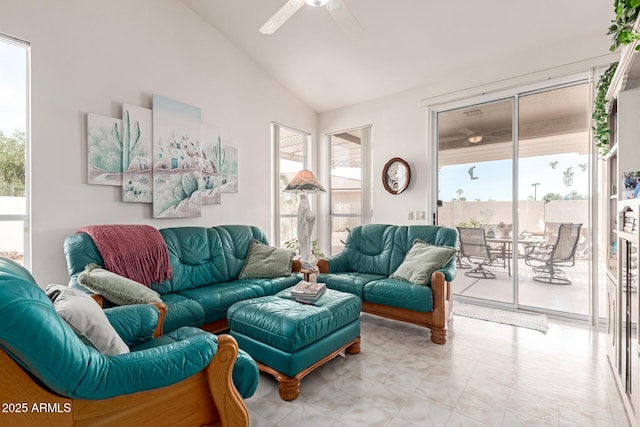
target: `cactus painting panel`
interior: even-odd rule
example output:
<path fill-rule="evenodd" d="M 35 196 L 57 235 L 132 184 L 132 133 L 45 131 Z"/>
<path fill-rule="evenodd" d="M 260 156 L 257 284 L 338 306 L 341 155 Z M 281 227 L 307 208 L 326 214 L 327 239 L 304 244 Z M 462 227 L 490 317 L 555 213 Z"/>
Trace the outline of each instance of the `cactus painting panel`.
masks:
<path fill-rule="evenodd" d="M 203 156 L 203 166 L 200 187 L 202 195 L 202 205 L 221 204 L 221 178 L 218 170 L 219 164 L 218 160 L 221 148 L 219 128 L 205 123 L 202 130 L 203 132 L 202 146 Z"/>
<path fill-rule="evenodd" d="M 107 185 L 118 186 L 122 185 L 122 148 L 119 144 L 119 140 L 122 130 L 122 120 L 110 117 L 89 113 L 87 116 L 87 142 L 88 164 L 88 184 Z"/>
<path fill-rule="evenodd" d="M 121 141 L 122 151 L 122 198 L 124 202 L 135 202 L 152 203 L 152 197 L 152 110 L 134 105 L 123 104 L 123 113 Z"/>
<path fill-rule="evenodd" d="M 221 146 L 219 160 L 219 169 L 221 176 L 221 191 L 224 193 L 234 193 L 238 192 L 238 148 L 234 145 L 228 142 L 222 141 Z"/>
<path fill-rule="evenodd" d="M 197 217 L 201 216 L 201 193 L 199 189 L 202 167 L 202 152 L 200 145 L 202 130 L 200 108 L 188 105 L 162 96 L 153 95 L 153 218 L 168 218 Z"/>

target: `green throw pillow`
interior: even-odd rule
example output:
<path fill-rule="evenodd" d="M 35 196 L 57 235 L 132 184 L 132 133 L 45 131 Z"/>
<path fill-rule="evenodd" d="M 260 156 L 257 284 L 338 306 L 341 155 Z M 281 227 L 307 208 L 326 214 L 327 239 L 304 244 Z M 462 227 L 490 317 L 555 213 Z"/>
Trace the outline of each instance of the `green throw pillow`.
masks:
<path fill-rule="evenodd" d="M 155 303 L 162 303 L 160 296 L 157 292 L 140 283 L 104 269 L 95 264 L 88 264 L 83 272 L 79 273 L 78 280 L 81 285 L 105 298 L 116 305 L 142 304 Z"/>
<path fill-rule="evenodd" d="M 273 247 L 265 245 L 254 239 L 249 248 L 245 262 L 239 275 L 239 279 L 268 278 L 287 276 L 291 275 L 291 264 L 294 254 L 292 251 Z"/>
<path fill-rule="evenodd" d="M 429 285 L 433 272 L 443 267 L 452 259 L 455 254 L 455 249 L 450 247 L 432 245 L 418 239 L 416 239 L 401 264 L 390 277 L 407 281 L 419 285 Z"/>
<path fill-rule="evenodd" d="M 88 294 L 80 290 L 61 285 L 50 284 L 45 291 L 53 303 L 56 312 L 74 331 L 82 341 L 106 355 L 115 355 L 129 353 L 129 349 L 110 323 L 102 309 Z"/>

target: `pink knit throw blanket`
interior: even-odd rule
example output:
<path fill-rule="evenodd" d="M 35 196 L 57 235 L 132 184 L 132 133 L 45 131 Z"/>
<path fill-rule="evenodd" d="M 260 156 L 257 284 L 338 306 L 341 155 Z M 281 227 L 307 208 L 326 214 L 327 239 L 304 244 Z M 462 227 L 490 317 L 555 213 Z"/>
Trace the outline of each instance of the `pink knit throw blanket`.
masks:
<path fill-rule="evenodd" d="M 78 232 L 86 232 L 93 240 L 105 263 L 105 269 L 148 286 L 152 283 L 158 283 L 172 277 L 172 271 L 168 255 L 166 244 L 159 231 L 153 227 L 145 225 L 97 225 L 82 227 Z"/>

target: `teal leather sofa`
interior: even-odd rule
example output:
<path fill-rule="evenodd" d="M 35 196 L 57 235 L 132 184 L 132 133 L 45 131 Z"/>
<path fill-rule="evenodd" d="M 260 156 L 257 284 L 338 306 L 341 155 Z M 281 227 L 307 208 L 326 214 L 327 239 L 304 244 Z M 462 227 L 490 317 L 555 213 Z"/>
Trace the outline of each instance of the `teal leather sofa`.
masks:
<path fill-rule="evenodd" d="M 381 224 L 369 224 L 355 227 L 351 230 L 346 242 L 344 250 L 335 256 L 318 260 L 319 273 L 318 282 L 325 282 L 328 288 L 351 293 L 360 297 L 363 303 L 362 311 L 392 319 L 408 322 L 429 328 L 431 332 L 431 340 L 435 343 L 442 344 L 446 343 L 448 322 L 452 319 L 452 300 L 451 283 L 456 275 L 456 266 L 454 257 L 440 269 L 434 272 L 427 286 L 416 285 L 406 281 L 390 278 L 403 261 L 416 238 L 432 245 L 456 248 L 458 243 L 458 234 L 455 229 L 438 226 L 419 225 L 413 226 L 401 226 Z"/>
<path fill-rule="evenodd" d="M 258 297 L 275 294 L 298 283 L 301 277 L 297 274 L 269 279 L 237 279 L 243 266 L 249 246 L 254 239 L 268 245 L 268 240 L 262 231 L 256 227 L 243 225 L 228 225 L 211 227 L 174 227 L 159 230 L 166 243 L 174 277 L 161 283 L 151 284 L 151 288 L 158 292 L 167 307 L 167 312 L 163 327 L 165 334 L 183 326 L 194 326 L 215 333 L 228 329 L 227 320 L 227 312 L 229 307 L 236 302 Z M 78 283 L 78 276 L 88 264 L 93 263 L 103 267 L 104 262 L 92 239 L 85 233 L 78 233 L 66 238 L 64 245 L 70 279 L 69 286 L 83 288 Z"/>
<path fill-rule="evenodd" d="M 240 350 L 239 358 L 237 343 L 228 335 L 216 336 L 196 328 L 183 327 L 162 336 L 153 336 L 160 314 L 157 307 L 150 305 L 130 305 L 103 310 L 108 320 L 130 349 L 128 353 L 107 356 L 81 340 L 68 323 L 59 316 L 52 302 L 27 270 L 11 260 L 0 258 L 0 401 L 4 404 L 0 420 L 3 425 L 174 425 L 180 424 L 199 425 L 220 423 L 227 426 L 248 425 L 248 411 L 241 397 L 249 397 L 255 392 L 258 381 L 258 369 L 252 358 Z"/>

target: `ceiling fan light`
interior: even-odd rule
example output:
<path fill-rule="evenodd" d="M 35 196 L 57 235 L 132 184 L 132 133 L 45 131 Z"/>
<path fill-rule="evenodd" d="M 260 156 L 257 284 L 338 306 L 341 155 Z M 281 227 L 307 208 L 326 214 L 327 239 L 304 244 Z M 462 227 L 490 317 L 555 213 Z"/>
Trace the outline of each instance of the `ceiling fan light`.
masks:
<path fill-rule="evenodd" d="M 329 1 L 330 0 L 303 0 L 309 5 L 315 7 L 325 6 Z"/>
<path fill-rule="evenodd" d="M 483 139 L 483 136 L 479 135 L 472 135 L 474 136 L 469 136 L 468 139 L 469 143 L 474 144 L 480 143 Z"/>

